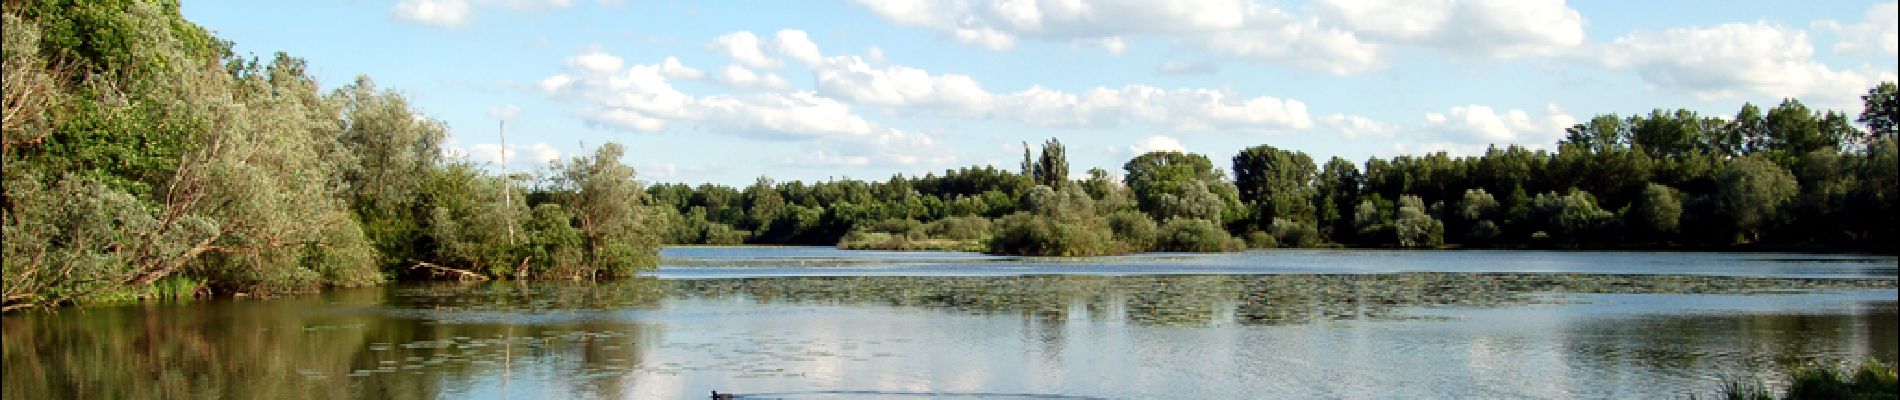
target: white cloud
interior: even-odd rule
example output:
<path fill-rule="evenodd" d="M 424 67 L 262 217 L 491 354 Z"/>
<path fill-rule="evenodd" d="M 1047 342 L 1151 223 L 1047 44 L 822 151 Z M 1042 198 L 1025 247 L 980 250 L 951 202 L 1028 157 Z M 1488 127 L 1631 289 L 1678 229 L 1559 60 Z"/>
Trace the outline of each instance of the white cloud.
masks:
<path fill-rule="evenodd" d="M 931 75 L 928 71 L 904 66 L 873 67 L 860 58 L 853 56 L 830 57 L 814 69 L 819 95 L 902 110 L 950 117 L 1000 119 L 1047 127 L 1113 127 L 1136 121 L 1170 129 L 1197 131 L 1217 129 L 1252 131 L 1278 131 L 1304 129 L 1313 125 L 1303 102 L 1267 97 L 1245 98 L 1230 92 L 1207 89 L 1183 89 L 1169 90 L 1143 85 L 1131 85 L 1120 88 L 1098 87 L 1078 95 L 1037 86 L 1014 93 L 1000 94 L 989 92 L 971 77 L 957 74 Z"/>
<path fill-rule="evenodd" d="M 1125 54 L 1127 47 L 1125 40 L 1118 36 L 1111 36 L 1109 37 L 1083 40 L 1082 42 L 1094 47 L 1098 47 L 1111 55 L 1118 56 Z"/>
<path fill-rule="evenodd" d="M 1010 50 L 1015 46 L 1016 37 L 1011 34 L 988 28 L 960 28 L 952 31 L 953 37 L 963 43 L 977 46 L 996 51 Z"/>
<path fill-rule="evenodd" d="M 440 27 L 456 27 L 465 25 L 469 22 L 470 6 L 466 0 L 401 0 L 391 9 L 391 16 L 399 20 Z"/>
<path fill-rule="evenodd" d="M 787 58 L 809 65 L 818 63 L 823 58 L 817 45 L 811 41 L 806 32 L 799 30 L 788 30 L 779 30 L 775 35 L 772 46 L 773 51 Z"/>
<path fill-rule="evenodd" d="M 391 10 L 391 16 L 403 21 L 438 27 L 458 27 L 470 24 L 473 6 L 496 6 L 518 11 L 531 11 L 572 7 L 573 0 L 476 0 L 471 3 L 469 0 L 400 0 Z"/>
<path fill-rule="evenodd" d="M 813 69 L 818 93 L 825 96 L 870 104 L 932 110 L 940 114 L 975 116 L 988 112 L 994 102 L 993 96 L 982 88 L 974 79 L 965 75 L 952 74 L 932 76 L 928 71 L 904 66 L 894 66 L 875 68 L 861 58 L 854 56 L 829 57 Z"/>
<path fill-rule="evenodd" d="M 1846 25 L 1834 20 L 1822 20 L 1815 23 L 1817 29 L 1831 31 L 1838 35 L 1839 39 L 1832 49 L 1837 54 L 1866 54 L 1878 50 L 1890 56 L 1900 54 L 1900 3 L 1889 2 L 1870 6 L 1862 22 Z"/>
<path fill-rule="evenodd" d="M 785 89 L 789 87 L 789 83 L 777 74 L 769 72 L 762 76 L 740 65 L 734 64 L 725 67 L 713 78 L 716 82 L 732 87 L 748 89 Z"/>
<path fill-rule="evenodd" d="M 1219 72 L 1219 66 L 1211 62 L 1203 61 L 1190 62 L 1174 61 L 1170 61 L 1157 65 L 1156 69 L 1156 73 L 1163 75 L 1205 75 Z"/>
<path fill-rule="evenodd" d="M 479 143 L 468 146 L 464 149 L 457 148 L 455 152 L 457 156 L 464 156 L 472 161 L 484 163 L 506 164 L 511 168 L 530 168 L 544 165 L 560 159 L 562 153 L 553 146 L 543 142 L 538 142 L 524 145 L 512 144 L 505 147 L 494 143 Z M 501 161 L 505 158 L 506 162 Z"/>
<path fill-rule="evenodd" d="M 1557 55 L 1583 43 L 1585 21 L 1579 12 L 1569 7 L 1561 0 L 1323 0 L 1314 5 L 1315 12 L 1322 20 L 1333 23 L 1378 42 L 1427 47 L 1453 56 L 1504 58 Z"/>
<path fill-rule="evenodd" d="M 675 57 L 666 57 L 658 67 L 658 70 L 662 77 L 670 79 L 695 80 L 701 79 L 705 77 L 705 73 L 699 70 L 684 65 Z"/>
<path fill-rule="evenodd" d="M 1126 148 L 1126 154 L 1132 156 L 1137 156 L 1157 151 L 1166 151 L 1187 152 L 1187 149 L 1175 138 L 1163 135 L 1155 135 L 1144 138 Z"/>
<path fill-rule="evenodd" d="M 569 73 L 547 77 L 538 85 L 549 97 L 581 103 L 574 114 L 593 127 L 632 132 L 663 132 L 678 124 L 688 124 L 701 130 L 756 139 L 802 142 L 849 157 L 863 157 L 870 162 L 903 165 L 934 162 L 953 156 L 954 152 L 925 135 L 880 126 L 857 115 L 849 104 L 808 91 L 702 95 L 683 93 L 668 81 L 687 68 L 670 59 L 656 65 L 633 65 L 612 72 L 593 68 L 587 63 L 569 62 Z M 738 85 L 785 86 L 783 79 L 771 74 L 761 76 L 736 64 L 723 69 L 713 80 Z"/>
<path fill-rule="evenodd" d="M 1495 144 L 1514 143 L 1535 147 L 1553 143 L 1563 135 L 1564 130 L 1576 124 L 1577 120 L 1555 104 L 1547 105 L 1542 116 L 1533 116 L 1527 112 L 1517 109 L 1501 112 L 1485 105 L 1454 106 L 1446 113 L 1427 113 L 1422 128 L 1426 131 L 1438 134 L 1440 139 L 1467 144 Z"/>
<path fill-rule="evenodd" d="M 1233 130 L 1253 132 L 1267 132 L 1306 129 L 1313 125 L 1303 102 L 1269 97 L 1244 98 L 1231 92 L 1211 89 L 1183 89 L 1167 90 L 1145 85 L 1130 85 L 1118 89 L 1100 87 L 1078 94 L 1065 93 L 1037 86 L 1020 92 L 1000 96 L 992 116 L 1045 127 L 1078 128 L 1104 128 L 1139 122 L 1180 131 Z"/>
<path fill-rule="evenodd" d="M 1608 67 L 1633 69 L 1653 88 L 1685 92 L 1701 99 L 1709 100 L 1756 95 L 1779 97 L 1799 97 L 1823 104 L 1840 106 L 1854 104 L 1853 96 L 1880 80 L 1893 79 L 1893 72 L 1868 69 L 1856 71 L 1834 69 L 1813 58 L 1814 49 L 1805 31 L 1759 21 L 1753 24 L 1730 23 L 1708 28 L 1678 28 L 1661 31 L 1635 31 L 1607 45 L 1596 59 Z"/>
<path fill-rule="evenodd" d="M 1273 5 L 1241 0 L 1202 0 L 1157 2 L 1110 0 L 858 0 L 876 14 L 896 24 L 936 30 L 964 43 L 999 51 L 1012 49 L 1020 37 L 1092 45 L 1115 55 L 1127 50 L 1126 40 L 1139 37 L 1165 38 L 1179 45 L 1235 57 L 1311 69 L 1334 74 L 1354 74 L 1382 68 L 1383 47 L 1421 47 L 1459 58 L 1510 58 L 1564 54 L 1585 41 L 1583 17 L 1560 0 L 1328 0 L 1311 5 L 1312 15 L 1298 15 Z"/>
<path fill-rule="evenodd" d="M 512 104 L 496 107 L 489 110 L 487 115 L 492 118 L 503 120 L 511 120 L 520 114 L 521 110 L 519 106 Z"/>
<path fill-rule="evenodd" d="M 782 65 L 782 61 L 768 57 L 761 48 L 761 39 L 749 31 L 738 31 L 719 36 L 706 45 L 707 48 L 752 68 L 765 69 L 777 68 Z"/>
<path fill-rule="evenodd" d="M 591 50 L 585 53 L 569 57 L 565 60 L 569 66 L 575 67 L 588 72 L 610 72 L 618 70 L 623 66 L 624 62 L 621 58 L 596 50 Z"/>
<path fill-rule="evenodd" d="M 1322 119 L 1325 124 L 1335 130 L 1345 139 L 1355 139 L 1362 136 L 1392 137 L 1400 129 L 1394 125 L 1381 122 L 1357 115 L 1332 114 Z M 1458 110 L 1454 107 L 1454 112 Z"/>
<path fill-rule="evenodd" d="M 1132 35 L 1154 35 L 1240 28 L 1247 4 L 1238 0 L 1195 0 L 1162 2 L 1055 0 L 998 0 L 971 2 L 960 0 L 903 0 L 891 1 L 859 0 L 876 14 L 898 24 L 929 28 L 948 33 L 960 41 L 996 50 L 1008 50 L 1020 36 L 1062 40 L 1079 39 L 1103 39 Z"/>
<path fill-rule="evenodd" d="M 1360 39 L 1355 33 L 1321 25 L 1317 19 L 1297 17 L 1280 10 L 1255 5 L 1250 10 L 1246 29 L 1214 31 L 1183 37 L 1181 42 L 1213 52 L 1255 61 L 1283 64 L 1340 75 L 1353 74 L 1373 70 L 1382 66 L 1380 46 Z"/>

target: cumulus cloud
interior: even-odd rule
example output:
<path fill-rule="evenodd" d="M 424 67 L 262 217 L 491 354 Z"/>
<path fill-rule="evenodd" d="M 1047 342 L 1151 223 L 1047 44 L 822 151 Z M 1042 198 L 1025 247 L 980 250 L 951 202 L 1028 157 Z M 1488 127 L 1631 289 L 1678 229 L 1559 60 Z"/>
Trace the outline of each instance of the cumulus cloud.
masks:
<path fill-rule="evenodd" d="M 530 168 L 543 165 L 560 159 L 562 153 L 552 145 L 542 142 L 527 144 L 511 144 L 505 147 L 495 143 L 479 143 L 463 146 L 451 138 L 450 142 L 444 146 L 444 155 L 453 158 L 465 158 L 474 162 L 504 165 L 510 168 Z"/>
<path fill-rule="evenodd" d="M 815 64 L 821 60 L 822 56 L 817 45 L 808 37 L 807 33 L 801 30 L 788 30 L 779 30 L 775 35 L 772 46 L 774 52 L 787 58 L 809 65 Z"/>
<path fill-rule="evenodd" d="M 1144 123 L 1169 129 L 1193 131 L 1219 129 L 1250 131 L 1279 131 L 1305 129 L 1314 125 L 1302 101 L 1261 96 L 1247 98 L 1228 91 L 1205 89 L 1182 89 L 1168 90 L 1146 85 L 1130 85 L 1119 88 L 1099 87 L 1077 94 L 1037 86 L 1012 93 L 991 93 L 969 76 L 954 74 L 931 75 L 928 71 L 904 66 L 873 67 L 857 56 L 830 57 L 814 68 L 819 94 L 840 99 L 941 116 L 1008 120 L 1039 126 L 1064 128 L 1113 127 L 1131 123 Z"/>
<path fill-rule="evenodd" d="M 701 95 L 688 94 L 674 87 L 669 80 L 686 77 L 688 68 L 671 59 L 652 65 L 634 65 L 615 70 L 601 70 L 599 64 L 581 61 L 604 57 L 569 57 L 569 72 L 544 78 L 537 86 L 551 97 L 581 104 L 574 114 L 593 127 L 630 132 L 663 132 L 678 124 L 688 124 L 706 131 L 764 140 L 803 142 L 845 155 L 863 157 L 870 162 L 903 165 L 931 162 L 952 156 L 953 152 L 922 133 L 905 132 L 875 124 L 856 114 L 849 104 L 808 91 Z M 784 86 L 783 79 L 770 74 L 762 76 L 735 64 L 711 78 L 729 84 Z"/>
<path fill-rule="evenodd" d="M 1216 64 L 1206 61 L 1185 62 L 1181 61 L 1168 61 L 1156 66 L 1156 73 L 1163 75 L 1173 75 L 1177 76 L 1188 75 L 1202 75 L 1213 74 L 1219 72 L 1219 68 Z"/>
<path fill-rule="evenodd" d="M 993 50 L 1010 50 L 1021 37 L 1091 45 L 1115 55 L 1127 50 L 1127 39 L 1142 37 L 1158 38 L 1224 55 L 1345 75 L 1380 69 L 1385 47 L 1419 47 L 1462 58 L 1508 58 L 1564 54 L 1585 41 L 1583 17 L 1560 0 L 1373 0 L 1332 0 L 1313 3 L 1310 16 L 1246 0 L 1209 0 L 1150 2 L 1106 0 L 859 0 L 875 14 L 897 24 L 937 30 L 958 41 Z"/>
<path fill-rule="evenodd" d="M 390 15 L 397 20 L 437 27 L 458 27 L 472 23 L 471 14 L 473 6 L 496 6 L 518 11 L 528 11 L 572 7 L 573 0 L 476 0 L 472 2 L 468 0 L 401 0 L 391 8 Z"/>
<path fill-rule="evenodd" d="M 1126 148 L 1126 154 L 1136 156 L 1157 151 L 1166 151 L 1187 152 L 1187 149 L 1175 138 L 1163 135 L 1154 135 L 1145 138 L 1131 145 Z"/>
<path fill-rule="evenodd" d="M 751 68 L 766 69 L 776 68 L 782 65 L 782 61 L 767 56 L 761 48 L 761 39 L 750 31 L 738 31 L 719 36 L 706 45 L 708 49 L 728 57 Z"/>
<path fill-rule="evenodd" d="M 658 71 L 662 77 L 670 79 L 693 80 L 701 79 L 705 77 L 705 73 L 699 70 L 684 65 L 675 57 L 666 57 L 658 66 Z"/>
<path fill-rule="evenodd" d="M 1585 39 L 1585 21 L 1579 12 L 1567 6 L 1563 0 L 1323 0 L 1314 5 L 1315 13 L 1323 20 L 1335 23 L 1361 36 L 1384 43 L 1421 46 L 1456 56 L 1503 58 L 1556 55 L 1582 44 Z"/>
<path fill-rule="evenodd" d="M 1538 146 L 1554 142 L 1563 135 L 1564 130 L 1576 124 L 1577 120 L 1555 104 L 1547 105 L 1542 115 L 1534 116 L 1522 110 L 1516 109 L 1501 112 L 1485 105 L 1454 106 L 1447 113 L 1427 113 L 1422 128 L 1426 131 L 1437 134 L 1437 138 L 1465 144 L 1498 144 L 1511 143 Z"/>
<path fill-rule="evenodd" d="M 1678 28 L 1661 31 L 1637 31 L 1621 37 L 1608 44 L 1595 59 L 1609 67 L 1634 69 L 1652 88 L 1685 92 L 1701 99 L 1710 100 L 1755 95 L 1816 99 L 1825 104 L 1852 104 L 1851 97 L 1878 81 L 1893 79 L 1893 72 L 1868 69 L 1858 71 L 1834 69 L 1814 59 L 1814 49 L 1805 31 L 1776 24 L 1759 22 L 1752 24 L 1731 23 L 1712 27 Z"/>
<path fill-rule="evenodd" d="M 1890 2 L 1871 6 L 1866 13 L 1863 21 L 1851 24 L 1845 24 L 1832 20 L 1823 20 L 1815 23 L 1816 29 L 1830 31 L 1838 35 L 1839 39 L 1832 49 L 1835 53 L 1846 54 L 1867 54 L 1877 50 L 1889 56 L 1900 55 L 1900 3 Z"/>
<path fill-rule="evenodd" d="M 1381 122 L 1357 115 L 1333 114 L 1322 119 L 1323 123 L 1337 132 L 1345 139 L 1355 139 L 1362 136 L 1370 136 L 1389 137 L 1394 135 L 1400 129 L 1395 125 Z"/>
<path fill-rule="evenodd" d="M 391 9 L 391 16 L 399 20 L 426 25 L 440 27 L 456 27 L 465 25 L 469 22 L 470 6 L 466 0 L 401 0 Z"/>
<path fill-rule="evenodd" d="M 521 112 L 521 108 L 519 106 L 512 104 L 495 107 L 490 109 L 487 114 L 489 117 L 501 120 L 510 120 L 515 118 Z"/>
<path fill-rule="evenodd" d="M 761 75 L 742 66 L 734 64 L 726 66 L 713 78 L 716 82 L 732 87 L 748 89 L 785 89 L 789 87 L 789 83 L 781 77 L 774 73 L 768 73 Z"/>

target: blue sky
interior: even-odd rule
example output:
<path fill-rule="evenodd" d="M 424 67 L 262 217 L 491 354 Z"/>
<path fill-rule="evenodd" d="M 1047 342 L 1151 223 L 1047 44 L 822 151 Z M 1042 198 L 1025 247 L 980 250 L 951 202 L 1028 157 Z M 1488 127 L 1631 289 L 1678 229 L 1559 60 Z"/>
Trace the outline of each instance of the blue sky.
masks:
<path fill-rule="evenodd" d="M 1077 173 L 1096 166 L 1115 171 L 1130 157 L 1155 148 L 1203 152 L 1222 164 L 1241 148 L 1261 144 L 1354 160 L 1440 150 L 1470 156 L 1495 143 L 1550 148 L 1567 125 L 1603 113 L 1632 114 L 1656 108 L 1688 108 L 1709 115 L 1732 115 L 1743 102 L 1773 104 L 1786 97 L 1858 114 L 1858 94 L 1897 75 L 1895 2 L 1566 2 L 1537 0 L 1247 1 L 946 0 L 749 2 L 659 2 L 570 0 L 184 1 L 184 15 L 263 59 L 280 50 L 307 59 L 326 90 L 369 74 L 380 86 L 401 92 L 427 116 L 446 122 L 453 138 L 443 151 L 497 168 L 502 157 L 495 127 L 507 120 L 508 167 L 520 172 L 610 141 L 628 146 L 626 160 L 647 181 L 743 185 L 762 175 L 782 180 L 875 179 L 984 164 L 1014 169 L 1024 143 L 1060 138 Z"/>

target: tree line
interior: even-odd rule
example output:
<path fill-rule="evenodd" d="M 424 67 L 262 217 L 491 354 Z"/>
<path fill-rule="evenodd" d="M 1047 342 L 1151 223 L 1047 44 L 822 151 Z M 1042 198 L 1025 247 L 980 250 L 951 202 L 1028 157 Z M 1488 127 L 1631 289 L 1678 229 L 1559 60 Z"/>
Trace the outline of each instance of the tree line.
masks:
<path fill-rule="evenodd" d="M 1733 117 L 1709 116 L 1681 108 L 1628 116 L 1601 115 L 1567 129 L 1554 151 L 1492 146 L 1481 155 L 1455 157 L 1444 152 L 1353 161 L 1333 156 L 1322 164 L 1306 153 L 1262 145 L 1244 149 L 1223 168 L 1201 154 L 1164 151 L 1140 155 L 1124 163 L 1120 180 L 1100 168 L 1072 180 L 1062 143 L 1052 138 L 1034 152 L 1027 143 L 1019 171 L 977 166 L 878 181 L 777 182 L 765 177 L 742 189 L 716 185 L 657 184 L 647 190 L 673 228 L 663 235 L 669 244 L 833 244 L 850 249 L 951 249 L 1022 255 L 1084 256 L 1147 251 L 1228 251 L 1242 248 L 1340 246 L 1422 248 L 1465 247 L 1758 249 L 1891 252 L 1895 250 L 1896 150 L 1896 85 L 1889 81 L 1867 90 L 1861 115 L 1811 109 L 1795 98 L 1768 109 L 1745 103 Z"/>
<path fill-rule="evenodd" d="M 4 226 L 4 309 L 167 296 L 273 294 L 308 291 L 327 286 L 356 286 L 454 271 L 471 276 L 528 279 L 599 279 L 624 277 L 657 264 L 660 225 L 619 145 L 601 145 L 592 155 L 560 161 L 532 177 L 495 175 L 465 160 L 443 157 L 444 124 L 418 114 L 399 93 L 380 88 L 367 76 L 328 92 L 320 90 L 304 61 L 280 53 L 266 61 L 235 55 L 231 45 L 181 17 L 176 0 L 47 1 L 5 2 L 3 180 L 0 213 Z"/>

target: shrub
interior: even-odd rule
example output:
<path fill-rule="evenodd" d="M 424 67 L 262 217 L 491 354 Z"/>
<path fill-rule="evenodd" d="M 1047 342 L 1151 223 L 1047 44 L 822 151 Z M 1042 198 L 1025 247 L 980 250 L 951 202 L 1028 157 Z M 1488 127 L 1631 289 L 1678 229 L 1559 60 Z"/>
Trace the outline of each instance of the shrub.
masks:
<path fill-rule="evenodd" d="M 1155 249 L 1160 251 L 1203 252 L 1237 251 L 1244 247 L 1244 243 L 1234 238 L 1214 222 L 1206 219 L 1174 218 L 1162 225 Z"/>

